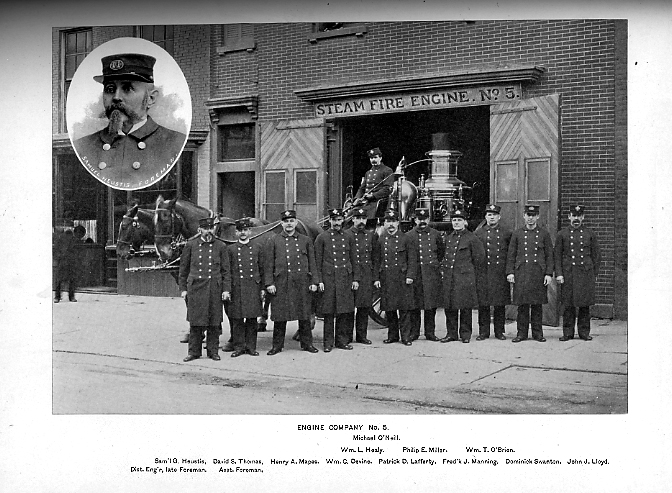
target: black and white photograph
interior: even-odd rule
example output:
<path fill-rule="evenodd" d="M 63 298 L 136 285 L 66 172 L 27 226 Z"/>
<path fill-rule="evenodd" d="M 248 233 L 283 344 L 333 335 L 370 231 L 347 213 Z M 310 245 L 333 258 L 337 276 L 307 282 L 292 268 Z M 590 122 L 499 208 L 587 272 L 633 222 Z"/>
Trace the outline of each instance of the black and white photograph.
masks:
<path fill-rule="evenodd" d="M 5 326 L 9 348 L 22 348 L 0 366 L 9 394 L 1 409 L 0 458 L 36 437 L 40 449 L 30 466 L 1 461 L 11 490 L 66 491 L 172 491 L 201 488 L 283 491 L 491 489 L 506 491 L 666 491 L 665 412 L 669 399 L 669 268 L 660 250 L 672 237 L 666 231 L 665 103 L 669 101 L 669 72 L 659 51 L 669 39 L 670 8 L 660 5 L 635 14 L 626 1 L 609 9 L 546 10 L 517 4 L 510 13 L 497 4 L 452 13 L 443 4 L 407 3 L 354 5 L 289 3 L 252 8 L 255 2 L 196 8 L 196 4 L 101 18 L 79 9 L 39 18 L 39 37 L 26 57 L 12 56 L 24 68 L 37 63 L 40 92 L 32 106 L 44 120 L 34 161 L 51 162 L 51 171 L 28 176 L 26 148 L 8 157 L 15 164 L 4 187 L 26 208 L 3 198 L 6 232 L 17 219 L 30 248 L 13 244 L 7 262 Z M 19 112 L 19 129 L 32 118 Z M 15 17 L 30 18 L 17 6 Z"/>

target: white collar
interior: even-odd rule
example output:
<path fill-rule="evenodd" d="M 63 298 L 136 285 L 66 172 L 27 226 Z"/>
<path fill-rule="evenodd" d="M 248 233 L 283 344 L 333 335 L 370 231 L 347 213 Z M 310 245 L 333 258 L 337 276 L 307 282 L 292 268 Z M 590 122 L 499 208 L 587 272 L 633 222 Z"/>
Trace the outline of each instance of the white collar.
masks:
<path fill-rule="evenodd" d="M 137 123 L 133 125 L 128 133 L 128 134 L 125 134 L 121 129 L 118 131 L 119 135 L 127 135 L 135 131 L 143 126 L 147 123 L 147 118 L 145 117 L 144 119 Z"/>

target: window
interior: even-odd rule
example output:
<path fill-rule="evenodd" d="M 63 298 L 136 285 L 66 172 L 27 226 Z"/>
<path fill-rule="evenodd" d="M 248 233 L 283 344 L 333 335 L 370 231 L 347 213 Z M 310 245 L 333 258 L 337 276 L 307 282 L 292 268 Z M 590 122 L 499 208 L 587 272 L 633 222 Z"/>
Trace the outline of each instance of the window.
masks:
<path fill-rule="evenodd" d="M 254 24 L 248 23 L 242 23 L 240 24 L 224 24 L 222 27 L 222 46 L 217 48 L 218 53 L 222 55 L 228 52 L 247 50 L 247 51 L 251 51 L 255 48 L 254 31 Z"/>
<path fill-rule="evenodd" d="M 352 22 L 325 22 L 323 23 L 313 23 L 312 27 L 312 31 L 309 35 L 308 38 L 311 43 L 316 43 L 319 39 L 343 36 L 354 35 L 361 38 L 367 31 L 366 25 L 362 23 Z"/>
<path fill-rule="evenodd" d="M 84 30 L 69 31 L 63 32 L 61 42 L 62 61 L 61 80 L 61 104 L 60 113 L 62 116 L 62 131 L 67 131 L 67 123 L 65 120 L 65 107 L 69 88 L 76 70 L 84 59 L 92 49 L 92 29 L 82 29 Z"/>
<path fill-rule="evenodd" d="M 265 174 L 265 198 L 264 209 L 265 219 L 272 222 L 278 220 L 282 212 L 286 209 L 285 202 L 285 170 L 279 170 L 275 171 L 267 171 Z"/>
<path fill-rule="evenodd" d="M 139 37 L 155 43 L 166 51 L 172 56 L 174 49 L 174 26 L 170 25 L 151 25 L 147 26 L 139 26 Z"/>
<path fill-rule="evenodd" d="M 255 157 L 255 123 L 248 124 L 228 125 L 220 125 L 218 128 L 218 161 L 239 160 L 253 160 Z"/>
<path fill-rule="evenodd" d="M 294 206 L 298 216 L 310 219 L 317 219 L 317 170 L 305 169 L 296 169 L 294 177 Z"/>

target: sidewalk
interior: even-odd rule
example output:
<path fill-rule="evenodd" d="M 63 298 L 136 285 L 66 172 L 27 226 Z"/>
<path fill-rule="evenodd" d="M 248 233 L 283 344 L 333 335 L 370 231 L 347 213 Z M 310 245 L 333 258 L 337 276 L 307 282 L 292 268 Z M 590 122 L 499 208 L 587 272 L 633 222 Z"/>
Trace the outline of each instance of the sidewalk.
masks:
<path fill-rule="evenodd" d="M 507 340 L 475 341 L 476 330 L 470 344 L 455 342 L 445 344 L 427 341 L 422 336 L 409 347 L 399 344 L 383 345 L 388 331 L 370 321 L 369 336 L 373 345 L 353 344 L 355 350 L 312 354 L 299 350 L 299 343 L 290 339 L 297 327 L 296 322 L 289 323 L 284 351 L 272 357 L 265 354 L 271 347 L 272 321 L 268 331 L 257 334 L 259 357 L 243 356 L 234 359 L 220 351 L 221 361 L 213 361 L 205 357 L 188 363 L 181 362 L 187 353 L 187 345 L 179 342 L 188 328 L 184 303 L 181 299 L 78 293 L 78 303 L 62 302 L 53 306 L 53 344 L 54 358 L 67 355 L 95 355 L 160 366 L 167 372 L 197 371 L 214 377 L 234 379 L 239 382 L 278 387 L 286 391 L 308 392 L 329 386 L 361 398 L 417 403 L 420 412 L 438 412 L 448 408 L 452 412 L 489 413 L 627 413 L 627 325 L 625 321 L 592 320 L 593 341 L 587 342 L 577 339 L 562 343 L 557 340 L 563 334 L 560 327 L 544 327 L 545 344 L 530 340 L 515 344 L 510 341 L 515 334 L 515 321 L 506 325 Z M 322 348 L 322 325 L 319 319 L 313 332 L 316 348 Z M 445 336 L 445 320 L 443 312 L 437 312 L 437 336 Z M 229 328 L 225 320 L 222 344 L 229 338 Z"/>

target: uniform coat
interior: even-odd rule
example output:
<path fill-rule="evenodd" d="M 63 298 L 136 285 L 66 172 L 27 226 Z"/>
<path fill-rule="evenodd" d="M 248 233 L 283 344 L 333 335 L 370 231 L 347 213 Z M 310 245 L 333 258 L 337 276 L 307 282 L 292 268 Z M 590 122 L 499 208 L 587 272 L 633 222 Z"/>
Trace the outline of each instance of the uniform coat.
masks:
<path fill-rule="evenodd" d="M 513 294 L 513 303 L 517 305 L 539 305 L 548 303 L 547 288 L 544 284 L 544 275 L 553 276 L 553 245 L 549 232 L 545 229 L 538 226 L 530 230 L 525 227 L 520 228 L 513 232 L 507 256 L 507 274 L 515 274 L 515 280 Z"/>
<path fill-rule="evenodd" d="M 375 188 L 373 192 L 373 200 L 362 206 L 367 212 L 367 219 L 372 219 L 376 217 L 376 211 L 379 200 L 388 198 L 391 192 L 394 178 L 392 169 L 382 163 L 377 167 L 373 167 L 367 171 L 355 196 L 355 200 L 361 198 Z"/>
<path fill-rule="evenodd" d="M 477 279 L 479 306 L 503 306 L 511 303 L 510 284 L 507 280 L 506 266 L 508 250 L 512 234 L 512 231 L 498 225 L 493 227 L 486 225 L 474 232 L 484 246 L 486 258 L 483 268 L 479 270 Z"/>
<path fill-rule="evenodd" d="M 561 286 L 561 301 L 567 306 L 582 307 L 589 306 L 595 303 L 595 281 L 601 258 L 601 253 L 596 234 L 591 230 L 582 225 L 578 228 L 567 227 L 561 230 L 556 238 L 555 253 L 555 276 L 564 276 L 564 282 Z"/>
<path fill-rule="evenodd" d="M 440 263 L 444 256 L 445 250 L 445 245 L 443 237 L 437 230 L 427 227 L 425 231 L 420 231 L 416 226 L 406 234 L 409 240 L 417 254 L 417 280 L 413 284 L 416 308 L 425 310 L 432 309 L 442 306 L 441 274 Z"/>
<path fill-rule="evenodd" d="M 354 294 L 352 290 L 352 281 L 360 281 L 360 270 L 357 261 L 356 245 L 353 236 L 342 230 L 338 231 L 330 229 L 318 235 L 315 241 L 316 272 L 318 283 L 324 283 L 324 291 L 320 294 L 317 305 L 317 313 L 323 315 L 349 313 L 354 312 L 355 307 L 354 300 Z"/>
<path fill-rule="evenodd" d="M 231 290 L 230 263 L 227 246 L 224 242 L 216 238 L 209 242 L 204 241 L 200 235 L 188 241 L 182 252 L 178 280 L 180 291 L 187 291 L 187 319 L 192 326 L 220 326 L 223 320 L 223 312 L 221 296 L 223 292 Z"/>
<path fill-rule="evenodd" d="M 263 246 L 258 243 L 249 242 L 245 244 L 237 242 L 228 246 L 230 260 L 231 280 L 231 300 L 227 305 L 227 315 L 232 319 L 255 318 L 263 315 L 263 308 L 261 297 L 264 262 L 263 261 Z"/>
<path fill-rule="evenodd" d="M 54 259 L 56 262 L 56 280 L 75 280 L 78 274 L 80 262 L 79 259 L 79 251 L 78 246 L 82 243 L 72 234 L 62 232 L 55 236 L 53 248 Z"/>
<path fill-rule="evenodd" d="M 378 241 L 378 234 L 372 230 L 367 230 L 359 231 L 354 226 L 347 231 L 354 237 L 356 252 L 356 263 L 359 267 L 360 271 L 360 277 L 359 288 L 355 292 L 354 303 L 357 308 L 368 307 L 372 307 L 374 290 L 373 283 L 373 267 L 380 257 L 380 245 Z"/>
<path fill-rule="evenodd" d="M 271 299 L 271 320 L 277 321 L 308 320 L 312 314 L 312 294 L 309 290 L 310 284 L 317 284 L 317 280 L 314 247 L 309 237 L 295 232 L 290 237 L 286 232 L 282 232 L 269 238 L 265 247 L 264 286 L 275 285 L 277 292 Z"/>
<path fill-rule="evenodd" d="M 109 135 L 106 128 L 75 141 L 74 147 L 80 159 L 89 171 L 106 184 L 122 188 L 136 188 L 147 185 L 144 180 L 156 181 L 168 171 L 177 159 L 186 141 L 186 135 L 166 128 L 157 124 L 149 115 L 146 124 L 127 135 Z M 139 168 L 134 170 L 133 163 L 139 163 Z"/>
<path fill-rule="evenodd" d="M 447 236 L 445 254 L 441 263 L 441 270 L 443 293 L 443 307 L 447 310 L 455 310 L 476 308 L 478 304 L 478 295 L 476 283 L 476 272 L 482 268 L 485 261 L 485 252 L 481 241 L 471 232 L 466 230 L 452 232 Z"/>
<path fill-rule="evenodd" d="M 417 252 L 407 236 L 399 230 L 393 236 L 384 231 L 378 239 L 380 251 L 380 257 L 374 267 L 374 281 L 381 281 L 381 303 L 380 307 L 382 311 L 412 310 L 416 309 L 413 286 L 405 284 L 407 278 L 415 280 L 417 271 Z"/>

